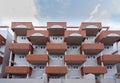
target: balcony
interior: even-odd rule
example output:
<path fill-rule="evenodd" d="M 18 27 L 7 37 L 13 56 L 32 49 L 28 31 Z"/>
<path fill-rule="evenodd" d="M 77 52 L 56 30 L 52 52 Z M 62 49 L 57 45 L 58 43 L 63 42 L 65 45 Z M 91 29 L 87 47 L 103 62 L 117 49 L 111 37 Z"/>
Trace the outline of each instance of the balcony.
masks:
<path fill-rule="evenodd" d="M 66 22 L 47 22 L 47 28 L 49 32 L 50 36 L 64 36 L 64 32 L 66 28 Z"/>
<path fill-rule="evenodd" d="M 116 42 L 120 41 L 120 31 L 102 31 L 97 37 L 95 40 L 95 42 L 100 42 L 105 44 L 103 45 L 111 45 L 115 43 Z"/>
<path fill-rule="evenodd" d="M 75 65 L 79 65 L 83 64 L 86 60 L 86 56 L 84 55 L 65 55 L 65 62 L 68 64 Z"/>
<path fill-rule="evenodd" d="M 32 72 L 32 68 L 30 67 L 25 66 L 27 67 L 24 66 L 10 66 L 12 67 L 8 66 L 5 68 L 5 73 L 10 74 L 18 74 L 18 75 L 31 74 Z"/>
<path fill-rule="evenodd" d="M 48 60 L 48 55 L 46 54 L 47 55 L 43 54 L 29 54 L 31 55 L 27 55 L 26 58 L 28 62 L 34 65 L 42 65 L 47 63 L 49 59 Z"/>
<path fill-rule="evenodd" d="M 22 36 L 26 36 L 27 34 L 27 30 L 29 30 L 33 29 L 33 27 L 32 22 L 12 22 L 12 26 L 11 26 L 13 31 L 17 34 L 15 35 Z"/>
<path fill-rule="evenodd" d="M 98 62 L 98 64 L 102 64 L 100 63 L 103 62 L 105 66 L 106 65 L 113 65 L 119 63 L 120 63 L 120 55 L 105 55 L 101 56 L 97 58 Z"/>
<path fill-rule="evenodd" d="M 64 38 L 65 36 L 65 41 L 67 44 L 68 45 L 81 45 L 81 44 L 84 40 L 86 36 L 86 35 L 85 31 L 79 31 L 81 30 L 77 31 L 79 30 L 73 31 L 72 31 L 68 30 L 70 31 L 65 31 L 65 35 Z"/>
<path fill-rule="evenodd" d="M 80 25 L 80 29 L 87 31 L 86 32 L 86 36 L 96 36 L 99 31 L 100 31 L 102 27 L 101 22 L 82 22 L 81 27 Z"/>
<path fill-rule="evenodd" d="M 84 74 L 89 74 L 91 73 L 97 75 L 103 74 L 108 72 L 107 71 L 106 67 L 94 66 L 90 66 L 86 67 L 82 67 L 81 69 L 81 73 Z"/>
<path fill-rule="evenodd" d="M 0 64 L 2 64 L 3 59 L 0 55 Z"/>
<path fill-rule="evenodd" d="M 31 45 L 27 43 L 11 43 L 11 45 L 10 43 L 8 47 L 10 51 L 11 50 L 13 53 L 20 54 L 28 54 L 28 53 L 33 51 L 33 49 L 32 45 Z"/>
<path fill-rule="evenodd" d="M 50 54 L 56 55 L 54 54 L 63 55 L 65 53 L 67 45 L 65 44 L 67 43 L 47 43 L 47 47 L 46 45 L 49 55 Z"/>
<path fill-rule="evenodd" d="M 47 74 L 52 74 L 56 75 L 57 74 L 62 75 L 67 73 L 67 68 L 64 66 L 47 66 L 45 71 L 46 71 Z"/>
<path fill-rule="evenodd" d="M 6 40 L 1 34 L 0 36 L 0 45 L 5 45 L 6 41 Z"/>
<path fill-rule="evenodd" d="M 86 43 L 88 44 L 83 44 L 81 48 L 84 52 L 85 54 L 90 55 L 96 55 L 101 52 L 104 48 L 104 44 L 96 44 Z"/>
<path fill-rule="evenodd" d="M 33 30 L 29 30 L 28 32 L 27 30 L 27 36 L 30 42 L 34 45 L 46 45 L 46 44 L 48 40 L 49 35 L 47 30 L 35 30 L 37 31 Z"/>

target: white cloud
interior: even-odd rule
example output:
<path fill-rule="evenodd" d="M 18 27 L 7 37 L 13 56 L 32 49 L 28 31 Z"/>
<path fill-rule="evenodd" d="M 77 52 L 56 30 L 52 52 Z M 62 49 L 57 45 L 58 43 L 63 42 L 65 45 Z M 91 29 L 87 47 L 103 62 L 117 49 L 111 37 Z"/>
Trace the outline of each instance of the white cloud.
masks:
<path fill-rule="evenodd" d="M 3 25 L 11 25 L 9 24 L 13 21 L 31 21 L 34 23 L 32 24 L 38 25 L 39 23 L 39 22 L 36 17 L 38 14 L 38 13 L 35 2 L 37 0 L 0 0 L 0 17 Z"/>
<path fill-rule="evenodd" d="M 98 12 L 101 5 L 99 4 L 97 4 L 94 9 L 90 14 L 90 17 L 85 21 L 89 21 L 93 20 L 94 17 Z"/>
<path fill-rule="evenodd" d="M 120 2 L 120 0 L 115 0 L 117 1 L 113 0 L 111 9 L 107 9 L 107 8 L 108 7 L 104 8 L 105 6 L 102 7 L 103 4 L 97 4 L 94 9 L 90 14 L 90 18 L 89 16 L 88 19 L 85 21 L 95 21 L 102 22 L 103 26 L 110 26 L 110 30 L 120 30 L 120 24 L 118 22 L 114 22 L 112 18 L 111 20 L 111 18 L 113 14 L 117 14 L 120 13 L 120 8 L 119 10 L 120 5 L 118 5 L 118 2 Z"/>

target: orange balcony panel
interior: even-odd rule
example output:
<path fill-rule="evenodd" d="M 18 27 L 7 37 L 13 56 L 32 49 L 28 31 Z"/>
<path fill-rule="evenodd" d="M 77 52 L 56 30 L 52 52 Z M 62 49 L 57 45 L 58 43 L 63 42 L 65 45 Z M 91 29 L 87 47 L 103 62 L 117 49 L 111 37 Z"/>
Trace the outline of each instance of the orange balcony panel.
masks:
<path fill-rule="evenodd" d="M 29 54 L 31 55 L 27 55 L 26 58 L 28 62 L 34 65 L 38 65 L 45 64 L 48 62 L 48 55 L 46 54 L 47 55 L 43 54 Z"/>
<path fill-rule="evenodd" d="M 83 50 L 85 54 L 94 55 L 96 55 L 101 52 L 104 48 L 104 44 L 96 44 L 86 43 L 88 44 L 83 44 L 81 49 Z"/>
<path fill-rule="evenodd" d="M 47 28 L 49 32 L 50 35 L 53 36 L 63 36 L 64 34 L 64 32 L 66 28 L 66 22 L 47 22 Z"/>
<path fill-rule="evenodd" d="M 63 74 L 66 74 L 67 70 L 68 69 L 64 66 L 47 66 L 45 71 L 46 71 L 47 74 L 61 74 L 59 75 Z"/>
<path fill-rule="evenodd" d="M 26 36 L 27 34 L 27 30 L 29 30 L 33 29 L 33 27 L 32 22 L 12 22 L 12 26 L 11 26 L 13 31 L 17 34 L 15 35 L 22 36 Z"/>
<path fill-rule="evenodd" d="M 79 65 L 83 64 L 86 60 L 86 56 L 84 55 L 65 55 L 65 62 L 68 64 L 74 65 L 78 64 Z"/>
<path fill-rule="evenodd" d="M 47 43 L 47 49 L 50 55 L 51 54 L 58 54 L 59 55 L 64 54 L 65 50 L 66 52 L 66 47 L 67 47 L 66 43 Z"/>
<path fill-rule="evenodd" d="M 119 63 L 120 63 L 120 55 L 105 55 L 101 56 L 97 58 L 98 62 L 98 64 L 102 64 L 100 63 L 103 62 L 105 66 L 106 65 L 113 65 Z"/>
<path fill-rule="evenodd" d="M 87 74 L 91 73 L 97 75 L 98 75 L 102 74 L 107 73 L 107 68 L 106 67 L 94 66 L 89 66 L 87 67 L 82 67 L 81 70 L 82 74 Z"/>
<path fill-rule="evenodd" d="M 3 59 L 0 55 L 0 64 L 2 64 Z"/>
<path fill-rule="evenodd" d="M 86 32 L 82 30 L 81 32 L 80 30 L 78 31 L 79 30 L 73 31 L 68 30 L 70 31 L 65 31 L 65 37 L 64 35 L 65 39 L 65 43 L 66 41 L 68 45 L 73 45 L 71 44 L 77 45 L 81 45 L 81 44 L 84 40 L 86 36 Z"/>
<path fill-rule="evenodd" d="M 5 68 L 5 73 L 10 74 L 16 74 L 20 75 L 25 74 L 31 74 L 32 72 L 32 68 L 31 67 L 19 66 L 10 66 L 12 67 L 8 66 Z"/>
<path fill-rule="evenodd" d="M 6 43 L 6 39 L 1 35 L 0 36 L 0 44 L 3 45 Z"/>
<path fill-rule="evenodd" d="M 116 42 L 120 41 L 120 31 L 102 31 L 97 37 L 95 40 L 96 42 L 100 42 L 105 44 L 103 45 L 111 45 L 115 43 Z"/>
<path fill-rule="evenodd" d="M 86 30 L 86 35 L 89 36 L 96 36 L 99 31 L 100 31 L 102 27 L 101 22 L 82 22 L 81 27 L 80 25 L 80 29 L 85 30 Z"/>
<path fill-rule="evenodd" d="M 27 43 L 12 43 L 10 44 L 9 45 L 9 51 L 10 49 L 13 53 L 20 54 L 28 54 L 30 50 L 32 53 L 33 49 L 32 45 L 31 45 Z"/>
<path fill-rule="evenodd" d="M 34 45 L 45 45 L 46 44 L 48 40 L 49 34 L 47 30 L 28 30 L 27 32 L 27 36 L 30 42 Z"/>

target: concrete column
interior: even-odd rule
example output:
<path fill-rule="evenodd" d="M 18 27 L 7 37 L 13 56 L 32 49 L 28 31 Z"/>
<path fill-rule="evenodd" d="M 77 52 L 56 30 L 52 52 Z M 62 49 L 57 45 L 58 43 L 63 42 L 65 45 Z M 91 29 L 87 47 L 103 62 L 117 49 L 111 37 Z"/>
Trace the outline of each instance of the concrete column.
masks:
<path fill-rule="evenodd" d="M 67 66 L 66 62 L 65 61 L 65 66 Z"/>
<path fill-rule="evenodd" d="M 65 75 L 65 79 L 67 79 L 67 72 Z"/>
<path fill-rule="evenodd" d="M 10 57 L 9 62 L 9 66 L 11 66 L 12 56 L 12 52 L 10 52 Z"/>
<path fill-rule="evenodd" d="M 28 79 L 29 78 L 29 74 L 27 74 L 26 78 Z"/>
<path fill-rule="evenodd" d="M 28 61 L 28 65 L 30 68 L 30 63 Z M 28 54 L 31 54 L 31 52 L 30 50 Z"/>
<path fill-rule="evenodd" d="M 17 36 L 14 31 L 14 37 L 13 41 L 15 41 L 12 43 L 16 43 L 14 42 L 17 41 Z"/>
<path fill-rule="evenodd" d="M 48 66 L 48 62 L 47 61 L 46 66 Z"/>
<path fill-rule="evenodd" d="M 101 66 L 104 66 L 104 64 L 105 63 L 101 62 Z M 103 55 L 102 51 L 100 56 L 102 57 Z M 101 57 L 100 59 L 102 59 Z"/>
<path fill-rule="evenodd" d="M 116 47 L 119 54 L 119 47 L 118 49 L 119 45 L 118 47 L 118 42 L 116 42 Z"/>
<path fill-rule="evenodd" d="M 7 79 L 9 79 L 9 74 L 7 74 Z"/>

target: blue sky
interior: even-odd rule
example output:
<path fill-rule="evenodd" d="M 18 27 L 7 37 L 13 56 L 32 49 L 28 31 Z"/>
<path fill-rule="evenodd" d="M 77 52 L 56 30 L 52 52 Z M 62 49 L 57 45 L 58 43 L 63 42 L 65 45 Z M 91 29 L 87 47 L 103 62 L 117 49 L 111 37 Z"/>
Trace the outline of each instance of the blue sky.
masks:
<path fill-rule="evenodd" d="M 92 21 L 97 21 L 102 22 L 103 25 L 105 25 L 109 26 L 113 29 L 120 29 L 120 8 L 120 0 L 0 0 L 0 12 L 1 10 L 0 17 L 0 24 L 9 25 L 11 21 L 32 21 L 34 25 L 47 25 L 45 24 L 49 21 L 66 21 L 68 25 L 72 25 L 79 26 L 81 22 L 87 21 L 94 22 Z"/>

